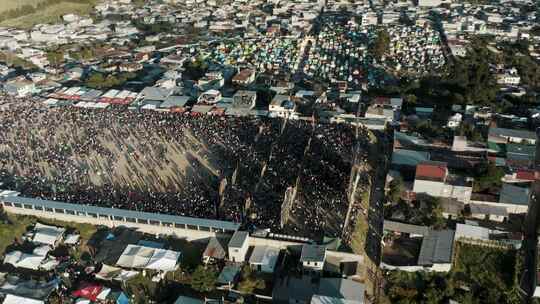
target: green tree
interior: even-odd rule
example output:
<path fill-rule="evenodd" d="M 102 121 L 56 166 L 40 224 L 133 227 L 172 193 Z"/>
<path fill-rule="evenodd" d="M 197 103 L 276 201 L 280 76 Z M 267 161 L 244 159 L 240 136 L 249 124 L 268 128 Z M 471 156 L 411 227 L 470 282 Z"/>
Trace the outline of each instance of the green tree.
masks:
<path fill-rule="evenodd" d="M 63 51 L 59 50 L 54 50 L 56 51 L 50 51 L 46 53 L 47 58 L 51 65 L 57 67 L 62 63 L 64 59 L 64 55 Z"/>
<path fill-rule="evenodd" d="M 377 38 L 376 38 L 371 46 L 371 50 L 375 58 L 380 59 L 384 56 L 384 54 L 388 51 L 390 43 L 390 36 L 386 29 L 380 29 L 377 34 Z"/>
<path fill-rule="evenodd" d="M 503 184 L 501 180 L 505 173 L 503 169 L 499 167 L 492 163 L 485 165 L 481 165 L 477 170 L 477 176 L 474 181 L 473 188 L 475 192 L 480 192 L 492 190 L 498 188 Z"/>
<path fill-rule="evenodd" d="M 255 290 L 259 289 L 260 290 L 265 288 L 265 281 L 261 279 L 256 277 L 256 275 L 252 269 L 248 266 L 244 266 L 241 279 L 238 285 L 238 290 L 243 293 L 246 294 L 252 294 Z"/>
<path fill-rule="evenodd" d="M 397 177 L 390 182 L 389 187 L 388 196 L 387 196 L 389 201 L 392 202 L 398 202 L 404 189 L 404 183 L 402 178 L 401 177 Z"/>
<path fill-rule="evenodd" d="M 195 290 L 202 292 L 207 292 L 211 291 L 215 289 L 215 283 L 217 278 L 217 274 L 215 270 L 211 268 L 205 268 L 202 266 L 198 266 L 193 273 L 191 279 L 191 287 Z"/>

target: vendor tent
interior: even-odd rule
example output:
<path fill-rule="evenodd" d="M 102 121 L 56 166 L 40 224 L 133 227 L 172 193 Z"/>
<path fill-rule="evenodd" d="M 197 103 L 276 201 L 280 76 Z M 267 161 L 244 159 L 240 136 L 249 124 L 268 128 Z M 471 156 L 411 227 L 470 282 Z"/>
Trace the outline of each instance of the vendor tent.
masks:
<path fill-rule="evenodd" d="M 39 300 L 29 299 L 31 298 L 26 298 L 14 295 L 8 294 L 5 298 L 3 302 L 3 304 L 44 304 L 44 302 Z"/>
<path fill-rule="evenodd" d="M 142 268 L 166 271 L 173 271 L 176 269 L 181 252 L 177 252 L 169 250 L 153 248 L 135 245 L 128 245 L 116 263 L 119 266 L 127 268 Z"/>
<path fill-rule="evenodd" d="M 34 233 L 33 242 L 43 244 L 49 245 L 53 247 L 61 240 L 65 230 L 64 228 L 40 224 L 41 223 L 37 223 L 34 229 Z"/>

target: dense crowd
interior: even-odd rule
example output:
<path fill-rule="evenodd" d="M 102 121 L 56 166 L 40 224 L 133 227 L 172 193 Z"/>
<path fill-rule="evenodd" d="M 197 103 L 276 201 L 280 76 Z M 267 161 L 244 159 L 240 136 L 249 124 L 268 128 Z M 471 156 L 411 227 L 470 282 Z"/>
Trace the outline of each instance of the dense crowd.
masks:
<path fill-rule="evenodd" d="M 247 223 L 250 227 L 269 228 L 276 232 L 297 232 L 312 236 L 330 226 L 342 224 L 347 208 L 346 192 L 350 172 L 354 135 L 351 127 L 340 125 L 320 125 L 309 122 L 266 119 L 181 115 L 151 111 L 140 112 L 123 109 L 83 109 L 72 107 L 47 108 L 37 101 L 4 98 L 0 105 L 0 178 L 1 188 L 17 189 L 25 195 L 76 203 L 198 217 L 224 219 Z M 281 230 L 280 213 L 285 191 L 292 186 L 297 186 L 298 194 L 292 206 L 290 219 Z M 339 226 L 329 232 L 338 235 Z"/>

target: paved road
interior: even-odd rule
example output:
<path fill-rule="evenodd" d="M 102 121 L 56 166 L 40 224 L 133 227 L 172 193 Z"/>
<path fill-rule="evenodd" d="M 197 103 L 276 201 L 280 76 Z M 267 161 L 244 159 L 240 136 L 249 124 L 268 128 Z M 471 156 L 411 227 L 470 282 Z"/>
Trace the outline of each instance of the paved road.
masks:
<path fill-rule="evenodd" d="M 523 267 L 524 269 L 520 284 L 520 286 L 524 293 L 530 298 L 534 292 L 537 283 L 537 277 L 536 275 L 538 259 L 538 220 L 540 208 L 538 207 L 540 190 L 540 182 L 536 181 L 533 186 L 533 194 L 525 222 L 524 233 L 524 240 L 522 244 L 522 248 L 524 253 L 524 263 Z"/>

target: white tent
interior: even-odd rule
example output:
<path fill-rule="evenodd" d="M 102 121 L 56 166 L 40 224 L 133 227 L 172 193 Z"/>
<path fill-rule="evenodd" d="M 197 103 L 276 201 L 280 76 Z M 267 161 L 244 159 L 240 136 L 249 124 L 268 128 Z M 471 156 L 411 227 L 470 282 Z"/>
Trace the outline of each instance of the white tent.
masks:
<path fill-rule="evenodd" d="M 182 253 L 169 250 L 159 249 L 149 247 L 134 245 L 128 245 L 116 263 L 119 266 L 127 268 L 142 268 L 166 271 L 173 271 L 176 269 L 179 257 Z"/>
<path fill-rule="evenodd" d="M 111 266 L 104 264 L 103 265 L 100 271 L 95 275 L 97 279 L 108 280 L 126 281 L 136 276 L 140 272 L 136 271 L 130 271 L 122 269 L 118 267 Z"/>
<path fill-rule="evenodd" d="M 176 269 L 178 260 L 180 257 L 180 253 L 175 251 L 160 249 L 156 249 L 153 255 L 145 268 L 151 269 L 169 271 L 173 271 Z"/>
<path fill-rule="evenodd" d="M 57 244 L 57 242 L 61 240 L 65 230 L 64 228 L 40 224 L 41 223 L 37 223 L 34 229 L 34 233 L 33 242 L 43 244 L 49 245 L 53 247 Z"/>
<path fill-rule="evenodd" d="M 30 254 L 26 254 L 19 251 L 13 251 L 6 254 L 4 260 L 4 264 L 10 264 L 16 267 L 21 268 L 25 268 L 34 270 L 38 270 L 42 262 L 45 258 L 45 256 Z"/>
<path fill-rule="evenodd" d="M 3 302 L 3 304 L 44 304 L 44 302 L 39 300 L 36 300 L 28 298 L 21 297 L 14 295 L 8 294 L 5 298 Z"/>

